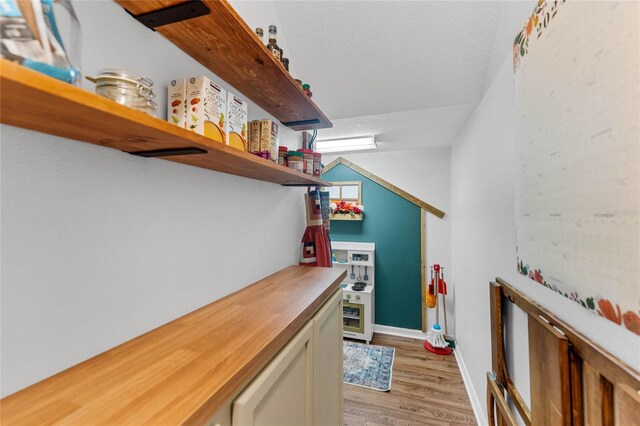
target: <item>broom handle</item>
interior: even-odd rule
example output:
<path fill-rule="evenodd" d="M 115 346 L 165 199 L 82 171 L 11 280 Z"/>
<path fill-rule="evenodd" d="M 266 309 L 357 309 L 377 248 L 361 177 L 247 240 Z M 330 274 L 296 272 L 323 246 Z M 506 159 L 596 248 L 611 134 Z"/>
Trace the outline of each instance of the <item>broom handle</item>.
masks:
<path fill-rule="evenodd" d="M 436 320 L 435 324 L 439 324 L 439 307 L 438 298 L 439 280 L 439 276 L 438 272 L 435 272 L 435 278 L 434 283 L 435 281 L 435 287 L 436 307 Z"/>
<path fill-rule="evenodd" d="M 448 334 L 447 320 L 446 305 L 446 299 L 444 294 L 442 294 L 443 307 L 444 325 L 445 334 Z"/>

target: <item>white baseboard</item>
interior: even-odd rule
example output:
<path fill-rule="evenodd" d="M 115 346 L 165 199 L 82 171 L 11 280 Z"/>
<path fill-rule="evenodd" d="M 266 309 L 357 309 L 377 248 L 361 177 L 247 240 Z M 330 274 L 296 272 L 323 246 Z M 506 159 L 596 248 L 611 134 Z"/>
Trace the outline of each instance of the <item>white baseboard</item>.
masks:
<path fill-rule="evenodd" d="M 424 333 L 420 330 L 417 330 L 401 328 L 389 326 L 384 325 L 374 324 L 374 333 L 378 333 L 382 334 L 416 339 L 421 340 L 425 340 L 428 333 Z"/>
<path fill-rule="evenodd" d="M 455 350 L 454 354 L 465 385 L 474 414 L 478 425 L 488 425 L 487 421 L 482 410 L 482 406 L 472 385 L 472 382 L 461 354 L 458 343 Z"/>

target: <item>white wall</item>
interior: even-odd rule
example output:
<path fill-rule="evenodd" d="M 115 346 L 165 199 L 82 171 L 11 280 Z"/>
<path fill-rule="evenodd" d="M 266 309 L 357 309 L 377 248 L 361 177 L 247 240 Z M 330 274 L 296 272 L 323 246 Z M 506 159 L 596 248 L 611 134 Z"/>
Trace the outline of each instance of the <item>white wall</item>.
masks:
<path fill-rule="evenodd" d="M 636 370 L 640 370 L 640 339 L 616 324 L 592 314 L 573 302 L 516 273 L 516 247 L 514 206 L 515 158 L 513 80 L 510 54 L 504 58 L 497 74 L 484 97 L 452 148 L 451 155 L 451 203 L 453 282 L 456 304 L 455 314 L 457 343 L 472 384 L 471 397 L 485 417 L 480 423 L 486 424 L 485 392 L 486 386 L 486 372 L 491 369 L 490 345 L 489 282 L 499 275 L 540 304 L 545 307 L 589 338 L 600 343 L 616 356 Z M 510 325 L 506 332 L 508 366 L 514 382 L 525 398 L 529 402 L 527 316 L 516 307 L 509 307 L 507 313 Z"/>
<path fill-rule="evenodd" d="M 341 156 L 385 180 L 395 185 L 422 200 L 445 212 L 445 216 L 442 220 L 431 214 L 426 213 L 426 261 L 428 266 L 438 263 L 445 267 L 445 278 L 449 285 L 449 292 L 447 308 L 448 333 L 455 336 L 454 303 L 453 291 L 449 281 L 449 270 L 451 263 L 450 228 L 451 224 L 450 215 L 450 149 L 446 147 L 407 151 L 372 152 L 358 153 L 346 153 Z M 323 163 L 327 164 L 338 156 L 323 156 Z M 434 314 L 428 317 L 428 326 L 431 327 L 433 319 Z"/>
<path fill-rule="evenodd" d="M 489 297 L 488 283 L 498 275 L 511 277 L 510 271 L 515 271 L 515 224 L 514 220 L 513 163 L 512 86 L 510 82 L 510 66 L 507 58 L 486 95 L 452 149 L 451 200 L 453 281 L 455 290 L 456 306 L 455 313 L 459 346 L 480 401 L 484 401 L 485 371 L 490 370 Z M 526 360 L 527 351 L 517 354 Z M 529 389 L 522 389 L 526 394 Z"/>
<path fill-rule="evenodd" d="M 1 354 L 2 397 L 215 300 L 297 261 L 299 240 L 304 229 L 303 191 L 154 159 L 142 159 L 114 150 L 6 126 L 1 126 Z M 83 71 L 92 76 L 101 68 L 120 67 L 145 75 L 156 81 L 160 105 L 164 105 L 166 82 L 172 78 L 205 73 L 214 76 L 155 32 L 138 23 L 113 1 L 74 2 L 83 27 Z M 298 135 L 283 128 L 282 141 L 293 147 Z M 268 117 L 259 107 L 250 104 L 250 118 Z"/>

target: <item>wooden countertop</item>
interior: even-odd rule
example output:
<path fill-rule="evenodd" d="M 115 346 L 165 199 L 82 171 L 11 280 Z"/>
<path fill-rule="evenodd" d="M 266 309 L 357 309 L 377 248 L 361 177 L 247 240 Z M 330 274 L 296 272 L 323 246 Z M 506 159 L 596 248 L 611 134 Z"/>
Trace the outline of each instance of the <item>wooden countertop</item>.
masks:
<path fill-rule="evenodd" d="M 259 372 L 333 294 L 346 274 L 345 270 L 299 266 L 291 266 L 232 294 L 107 351 L 5 398 L 0 401 L 0 417 L 3 425 L 68 424 L 194 424 L 206 421 L 242 386 Z"/>

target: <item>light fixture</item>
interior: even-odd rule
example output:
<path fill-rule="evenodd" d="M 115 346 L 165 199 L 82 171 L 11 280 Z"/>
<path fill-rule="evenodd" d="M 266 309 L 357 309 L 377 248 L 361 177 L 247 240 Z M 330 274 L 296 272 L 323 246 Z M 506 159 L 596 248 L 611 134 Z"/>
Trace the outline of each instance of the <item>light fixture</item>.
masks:
<path fill-rule="evenodd" d="M 326 140 L 317 140 L 315 143 L 316 151 L 320 153 L 327 153 L 340 152 L 364 150 L 377 149 L 377 145 L 373 136 L 369 136 L 367 137 L 346 138 Z"/>

